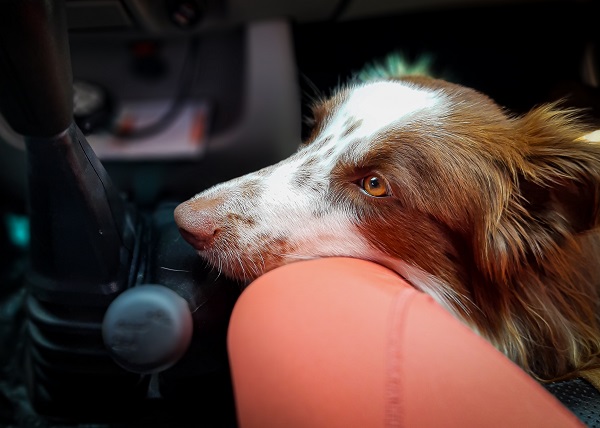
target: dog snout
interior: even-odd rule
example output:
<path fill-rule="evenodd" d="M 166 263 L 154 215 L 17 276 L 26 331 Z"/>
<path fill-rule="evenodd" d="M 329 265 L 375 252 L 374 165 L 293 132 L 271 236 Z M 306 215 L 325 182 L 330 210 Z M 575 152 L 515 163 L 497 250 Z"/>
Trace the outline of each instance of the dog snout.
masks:
<path fill-rule="evenodd" d="M 177 206 L 174 212 L 174 216 L 175 222 L 179 229 L 181 236 L 191 245 L 196 249 L 201 251 L 206 250 L 213 245 L 215 239 L 221 230 L 211 209 L 207 207 L 203 207 L 202 204 L 187 201 Z"/>

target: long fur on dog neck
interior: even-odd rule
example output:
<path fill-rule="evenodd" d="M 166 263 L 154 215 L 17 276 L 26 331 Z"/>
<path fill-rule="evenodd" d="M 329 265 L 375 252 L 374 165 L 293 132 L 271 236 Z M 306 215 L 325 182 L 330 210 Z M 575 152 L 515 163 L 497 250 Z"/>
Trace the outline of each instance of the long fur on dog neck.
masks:
<path fill-rule="evenodd" d="M 464 127 L 457 126 L 450 132 L 460 132 L 460 148 L 478 147 L 481 155 L 496 163 L 497 169 L 482 168 L 480 175 L 463 174 L 460 162 L 450 163 L 452 170 L 427 166 L 428 171 L 450 177 L 439 199 L 425 202 L 435 204 L 435 208 L 423 210 L 433 213 L 454 231 L 466 228 L 467 233 L 458 238 L 462 260 L 457 264 L 452 260 L 439 263 L 446 257 L 434 257 L 416 263 L 452 286 L 451 298 L 447 300 L 464 320 L 510 358 L 539 380 L 554 380 L 575 375 L 584 370 L 600 367 L 600 234 L 597 230 L 600 205 L 600 143 L 584 138 L 594 129 L 581 118 L 581 111 L 561 107 L 560 101 L 539 106 L 522 116 L 515 116 L 501 109 L 483 110 L 487 118 L 461 117 Z M 374 78 L 407 78 L 406 74 L 432 76 L 431 57 L 423 57 L 411 68 L 401 55 L 391 55 L 383 63 L 371 65 L 357 75 L 358 80 L 368 81 Z M 425 158 L 438 158 L 437 147 L 429 153 L 420 153 Z M 419 194 L 419 187 L 408 191 Z M 422 77 L 409 78 L 417 83 Z M 456 213 L 460 206 L 466 212 Z"/>

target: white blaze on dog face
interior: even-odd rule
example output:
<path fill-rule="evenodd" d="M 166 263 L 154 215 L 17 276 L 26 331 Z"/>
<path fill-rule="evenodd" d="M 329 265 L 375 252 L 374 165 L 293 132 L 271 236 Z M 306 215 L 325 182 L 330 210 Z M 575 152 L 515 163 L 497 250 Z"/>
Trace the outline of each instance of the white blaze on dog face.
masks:
<path fill-rule="evenodd" d="M 348 159 L 359 159 L 370 150 L 373 138 L 392 127 L 399 127 L 421 110 L 435 108 L 441 99 L 437 91 L 417 88 L 398 81 L 386 81 L 365 84 L 348 89 L 343 101 L 329 112 L 325 123 L 320 126 L 321 132 L 307 145 L 289 158 L 277 164 L 211 188 L 179 206 L 175 212 L 176 221 L 186 237 L 212 265 L 229 276 L 245 280 L 250 280 L 275 267 L 298 260 L 332 256 L 348 256 L 378 261 L 382 257 L 362 234 L 358 226 L 360 213 L 356 206 L 356 198 L 371 199 L 352 181 L 336 182 L 332 172 L 340 162 L 348 163 Z"/>
<path fill-rule="evenodd" d="M 339 160 L 341 155 L 352 158 L 358 158 L 370 149 L 373 138 L 390 128 L 396 126 L 401 126 L 414 114 L 425 109 L 431 109 L 440 103 L 440 96 L 438 92 L 414 87 L 406 83 L 395 81 L 382 81 L 364 84 L 353 88 L 348 95 L 345 101 L 322 130 L 320 137 L 329 136 L 328 143 L 321 148 L 317 153 L 331 170 Z"/>
<path fill-rule="evenodd" d="M 360 125 L 350 134 L 354 139 L 372 137 L 376 134 L 397 123 L 401 123 L 403 119 L 412 114 L 426 108 L 432 108 L 440 101 L 438 92 L 413 87 L 405 83 L 394 81 L 383 81 L 360 85 L 352 90 L 347 100 L 340 108 L 327 128 L 337 133 L 341 133 L 343 122 L 349 118 L 360 120 Z"/>

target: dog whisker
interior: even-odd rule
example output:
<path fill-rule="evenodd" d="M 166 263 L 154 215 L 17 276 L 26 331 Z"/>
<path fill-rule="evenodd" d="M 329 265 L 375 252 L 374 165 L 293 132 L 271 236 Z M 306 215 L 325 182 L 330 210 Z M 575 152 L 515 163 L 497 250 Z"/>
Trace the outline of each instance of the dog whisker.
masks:
<path fill-rule="evenodd" d="M 188 273 L 192 271 L 186 270 L 173 268 L 169 268 L 164 266 L 159 266 L 159 269 L 175 272 L 181 272 Z"/>

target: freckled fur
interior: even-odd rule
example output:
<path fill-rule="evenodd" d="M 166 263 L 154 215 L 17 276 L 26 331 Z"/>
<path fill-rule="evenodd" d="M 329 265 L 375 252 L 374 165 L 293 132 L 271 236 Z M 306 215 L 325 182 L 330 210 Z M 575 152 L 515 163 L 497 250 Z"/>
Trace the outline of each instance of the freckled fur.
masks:
<path fill-rule="evenodd" d="M 347 137 L 352 134 L 352 132 L 358 128 L 359 128 L 362 123 L 361 119 L 348 118 L 344 125 L 347 127 L 342 131 L 341 137 Z"/>
<path fill-rule="evenodd" d="M 577 375 L 581 370 L 600 367 L 600 243 L 598 235 L 600 186 L 600 145 L 579 139 L 592 130 L 573 112 L 556 103 L 543 105 L 522 116 L 514 116 L 476 90 L 419 75 L 382 81 L 354 82 L 314 106 L 314 131 L 296 154 L 274 166 L 211 188 L 179 206 L 174 215 L 179 226 L 196 237 L 211 237 L 217 228 L 220 232 L 200 255 L 226 274 L 246 282 L 275 267 L 298 260 L 339 255 L 371 260 L 390 267 L 426 292 L 538 380 L 552 380 Z M 385 178 L 392 196 L 372 198 L 359 188 L 360 179 L 374 172 Z M 384 106 L 385 114 L 377 115 L 377 108 Z M 352 104 L 367 100 L 370 105 Z"/>

